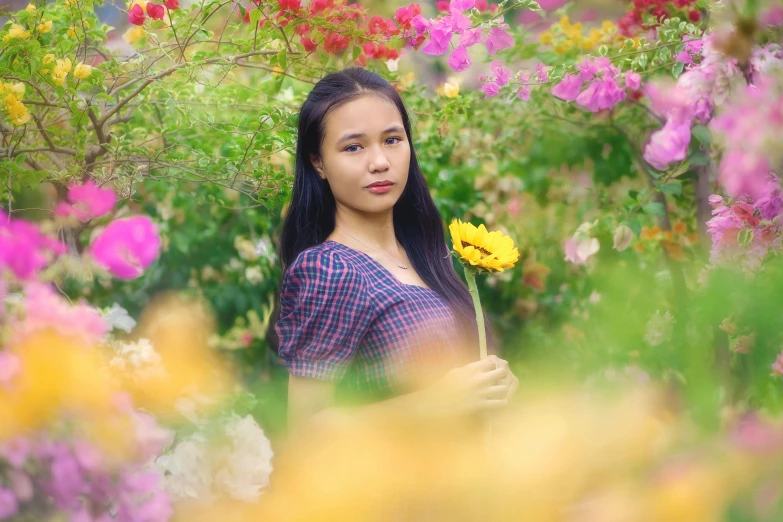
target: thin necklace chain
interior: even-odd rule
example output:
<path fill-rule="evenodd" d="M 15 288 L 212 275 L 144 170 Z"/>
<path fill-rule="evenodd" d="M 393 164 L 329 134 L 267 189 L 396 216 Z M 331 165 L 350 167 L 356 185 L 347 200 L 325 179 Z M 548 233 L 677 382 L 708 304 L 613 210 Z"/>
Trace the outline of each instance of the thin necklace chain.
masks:
<path fill-rule="evenodd" d="M 406 269 L 406 270 L 410 267 L 397 264 L 391 256 L 385 250 L 381 250 L 374 248 L 370 247 L 350 234 L 341 227 L 335 224 L 335 226 L 341 230 L 347 235 L 361 244 L 367 248 L 371 250 L 382 252 L 398 267 L 402 269 Z"/>

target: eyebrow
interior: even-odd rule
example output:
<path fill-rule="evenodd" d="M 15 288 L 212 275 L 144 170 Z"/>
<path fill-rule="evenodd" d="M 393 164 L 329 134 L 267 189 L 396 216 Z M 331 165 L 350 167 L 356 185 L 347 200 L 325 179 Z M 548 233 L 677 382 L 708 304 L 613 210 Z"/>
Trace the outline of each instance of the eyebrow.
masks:
<path fill-rule="evenodd" d="M 342 142 L 354 139 L 363 138 L 367 135 L 363 133 L 353 133 L 342 136 L 336 143 L 342 143 Z M 392 133 L 393 132 L 397 132 L 401 133 L 405 131 L 401 126 L 397 125 L 393 125 L 384 130 L 382 134 Z"/>

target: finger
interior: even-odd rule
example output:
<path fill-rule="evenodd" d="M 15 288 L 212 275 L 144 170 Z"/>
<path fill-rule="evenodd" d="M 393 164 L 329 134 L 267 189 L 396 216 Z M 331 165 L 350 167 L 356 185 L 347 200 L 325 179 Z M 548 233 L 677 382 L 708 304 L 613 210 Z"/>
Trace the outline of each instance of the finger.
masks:
<path fill-rule="evenodd" d="M 478 403 L 479 409 L 486 410 L 493 410 L 502 408 L 507 406 L 507 400 L 502 400 L 489 399 L 481 401 Z"/>
<path fill-rule="evenodd" d="M 511 398 L 518 388 L 519 380 L 519 379 L 512 375 L 513 379 L 511 383 L 508 387 L 508 389 L 506 397 L 505 397 L 507 400 Z"/>
<path fill-rule="evenodd" d="M 508 386 L 502 385 L 496 385 L 494 386 L 490 386 L 479 391 L 479 397 L 486 399 L 506 399 L 508 394 Z"/>
<path fill-rule="evenodd" d="M 496 364 L 494 360 L 490 357 L 483 359 L 479 360 L 469 364 L 466 366 L 474 369 L 485 372 L 491 371 L 496 369 Z"/>
<path fill-rule="evenodd" d="M 506 374 L 506 370 L 501 368 L 493 370 L 478 375 L 476 378 L 476 383 L 480 386 L 485 386 L 491 384 L 495 384 L 500 383 Z"/>

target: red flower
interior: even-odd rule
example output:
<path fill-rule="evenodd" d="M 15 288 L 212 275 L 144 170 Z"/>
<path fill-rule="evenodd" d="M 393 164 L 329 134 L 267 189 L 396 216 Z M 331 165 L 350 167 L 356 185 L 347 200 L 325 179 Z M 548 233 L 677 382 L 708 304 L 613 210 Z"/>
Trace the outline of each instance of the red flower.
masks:
<path fill-rule="evenodd" d="M 128 11 L 128 23 L 136 25 L 141 26 L 144 22 L 146 18 L 144 11 L 139 4 L 134 4 L 132 8 Z"/>
<path fill-rule="evenodd" d="M 165 8 L 161 5 L 156 4 L 149 2 L 146 7 L 147 14 L 153 19 L 162 20 L 165 13 Z"/>
<path fill-rule="evenodd" d="M 731 209 L 735 216 L 746 222 L 749 226 L 756 227 L 759 223 L 759 217 L 754 215 L 754 210 L 750 205 L 743 203 L 738 203 L 733 205 L 732 205 Z"/>
<path fill-rule="evenodd" d="M 701 13 L 697 10 L 693 10 L 688 13 L 688 17 L 691 22 L 696 22 L 700 21 L 701 17 Z"/>
<path fill-rule="evenodd" d="M 175 10 L 179 8 L 179 0 L 165 0 L 163 4 L 170 10 Z"/>
<path fill-rule="evenodd" d="M 436 8 L 438 12 L 448 12 L 450 9 L 450 2 L 448 1 L 440 0 L 436 2 Z"/>
<path fill-rule="evenodd" d="M 301 9 L 301 5 L 300 0 L 277 0 L 279 5 L 280 9 L 284 11 L 290 11 L 295 12 Z"/>
<path fill-rule="evenodd" d="M 250 14 L 253 9 L 256 9 L 254 8 L 249 8 L 251 9 L 246 10 L 244 17 L 242 19 L 243 23 L 249 23 L 250 21 Z M 241 13 L 240 11 L 240 15 L 241 17 Z"/>
<path fill-rule="evenodd" d="M 334 0 L 313 0 L 311 4 L 310 9 L 311 13 L 319 13 L 323 11 L 327 8 L 330 8 L 334 6 Z"/>
<path fill-rule="evenodd" d="M 300 41 L 303 45 L 305 50 L 308 52 L 312 52 L 316 50 L 317 46 L 317 44 L 315 40 L 305 37 L 301 37 Z"/>
<path fill-rule="evenodd" d="M 336 54 L 346 49 L 350 40 L 345 36 L 341 35 L 337 33 L 331 33 L 326 39 L 324 43 L 324 49 L 327 53 L 332 54 Z"/>
<path fill-rule="evenodd" d="M 411 22 L 412 18 L 420 14 L 421 14 L 421 6 L 417 4 L 411 4 L 407 7 L 402 7 L 397 10 L 395 14 L 395 19 L 400 26 L 408 30 L 411 26 Z"/>
<path fill-rule="evenodd" d="M 304 36 L 308 35 L 311 31 L 311 27 L 308 23 L 304 22 L 299 24 L 295 27 L 295 33 L 301 36 Z"/>

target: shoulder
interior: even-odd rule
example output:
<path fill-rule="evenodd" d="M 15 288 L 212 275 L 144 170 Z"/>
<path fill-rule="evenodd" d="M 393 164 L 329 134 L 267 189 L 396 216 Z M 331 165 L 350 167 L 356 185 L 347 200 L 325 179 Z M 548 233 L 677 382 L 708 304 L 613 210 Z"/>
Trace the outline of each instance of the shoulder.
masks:
<path fill-rule="evenodd" d="M 297 292 L 305 289 L 310 292 L 351 295 L 355 298 L 366 293 L 367 285 L 364 273 L 356 268 L 352 260 L 336 249 L 330 244 L 325 242 L 306 249 L 300 253 L 286 270 L 284 277 L 284 294 L 287 290 Z"/>

